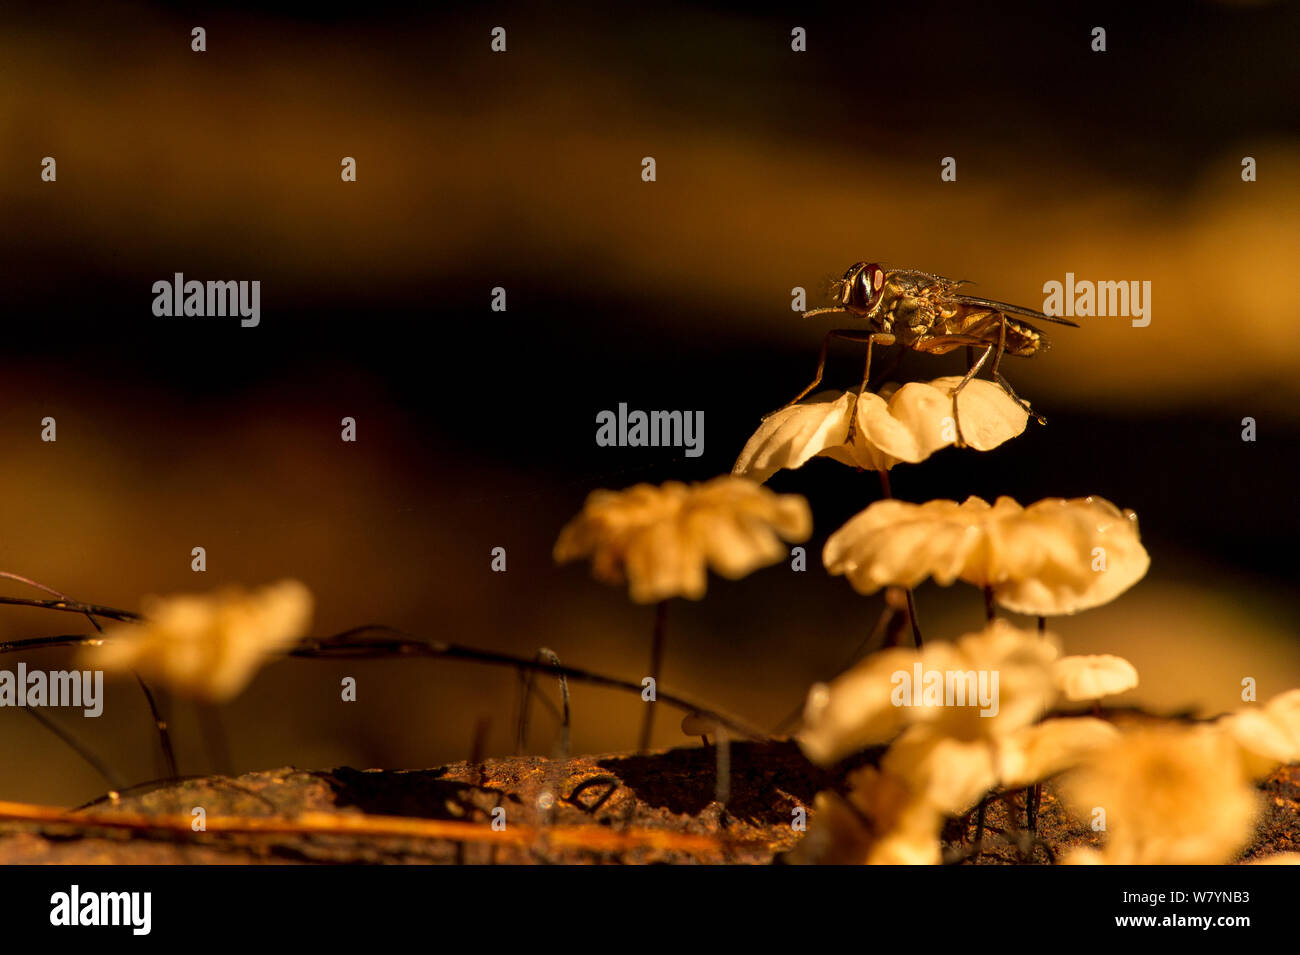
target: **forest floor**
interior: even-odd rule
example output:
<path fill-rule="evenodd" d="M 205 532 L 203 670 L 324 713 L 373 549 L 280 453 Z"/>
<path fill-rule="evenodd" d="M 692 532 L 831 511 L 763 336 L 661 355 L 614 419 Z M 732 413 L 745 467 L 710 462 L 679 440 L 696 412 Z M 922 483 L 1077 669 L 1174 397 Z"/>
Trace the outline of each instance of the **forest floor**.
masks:
<path fill-rule="evenodd" d="M 646 753 L 578 757 L 562 760 L 518 756 L 423 770 L 268 770 L 231 778 L 212 776 L 154 784 L 106 797 L 74 813 L 0 804 L 0 863 L 151 864 L 348 863 L 370 864 L 685 863 L 777 863 L 803 836 L 791 826 L 797 807 L 811 807 L 819 789 L 843 790 L 845 766 L 825 770 L 809 764 L 792 741 L 771 740 L 730 746 L 730 792 L 725 809 L 715 800 L 716 749 L 698 746 Z M 1072 846 L 1101 844 L 1097 833 L 1067 817 L 1050 781 L 1043 790 L 1038 842 L 1030 852 L 998 835 L 1023 828 L 1023 793 L 990 800 L 985 821 L 990 841 L 977 857 L 972 853 L 974 822 L 953 821 L 944 832 L 947 858 L 983 864 L 1042 862 Z M 1300 851 L 1300 764 L 1280 769 L 1261 785 L 1267 806 L 1244 860 L 1283 851 Z"/>

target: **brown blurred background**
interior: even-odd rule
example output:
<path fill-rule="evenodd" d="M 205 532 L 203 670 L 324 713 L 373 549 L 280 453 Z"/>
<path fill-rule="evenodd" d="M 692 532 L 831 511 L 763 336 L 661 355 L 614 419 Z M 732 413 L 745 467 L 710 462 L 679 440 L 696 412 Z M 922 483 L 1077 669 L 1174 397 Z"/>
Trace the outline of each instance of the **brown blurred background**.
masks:
<path fill-rule="evenodd" d="M 757 421 L 807 383 L 827 320 L 802 322 L 789 308 L 794 285 L 820 305 L 828 280 L 859 258 L 975 279 L 984 295 L 1037 306 L 1048 279 L 1150 280 L 1152 324 L 1097 317 L 1054 333 L 1053 351 L 1003 368 L 1050 422 L 987 456 L 950 451 L 892 476 L 900 498 L 1098 494 L 1138 511 L 1153 564 L 1148 578 L 1111 606 L 1057 622 L 1071 652 L 1121 652 L 1140 668 L 1139 703 L 1216 712 L 1235 705 L 1243 676 L 1256 677 L 1262 699 L 1300 684 L 1294 580 L 1300 423 L 1300 350 L 1294 288 L 1300 252 L 1300 79 L 1294 61 L 1300 16 L 1295 4 L 1078 5 L 789 7 L 488 8 L 450 13 L 376 2 L 338 15 L 271 3 L 220 8 L 56 3 L 4 13 L 0 41 L 0 243 L 6 330 L 0 389 L 0 565 L 88 600 L 135 609 L 141 596 L 299 577 L 318 595 L 317 635 L 372 621 L 517 654 L 549 645 L 564 661 L 638 680 L 645 670 L 652 611 L 550 559 L 554 536 L 592 488 L 725 473 Z M 467 757 L 476 722 L 490 717 L 489 755 L 513 752 L 514 673 L 455 663 L 281 661 L 222 711 L 237 767 L 422 767 Z M 879 494 L 875 478 L 823 460 L 771 483 L 809 496 L 817 524 L 807 574 L 777 566 L 672 608 L 665 681 L 770 725 L 841 667 L 881 608 L 820 568 L 824 537 Z M 0 709 L 0 798 L 79 803 L 106 788 L 98 776 L 21 712 Z M 116 681 L 99 721 L 48 710 L 133 782 L 157 775 L 155 743 L 136 687 Z M 641 409 L 704 409 L 706 453 L 595 447 L 595 413 L 622 402 Z M 179 270 L 188 278 L 262 280 L 262 323 L 153 317 L 151 284 Z M 643 705 L 636 698 L 574 685 L 574 749 L 591 753 L 631 747 Z M 920 623 L 932 639 L 979 626 L 980 595 L 926 585 L 918 593 Z M 82 630 L 77 618 L 6 607 L 0 640 Z M 182 772 L 210 768 L 191 709 L 171 703 Z M 959 370 L 960 355 L 906 358 L 900 376 L 929 378 Z M 848 386 L 861 357 L 836 350 L 827 380 Z M 554 725 L 538 710 L 530 750 L 549 753 Z M 70 655 L 52 651 L 25 657 L 31 667 L 69 667 Z M 656 741 L 689 744 L 665 708 Z M 341 676 L 359 678 L 359 702 L 339 702 Z M 489 52 L 491 27 L 507 28 L 508 53 Z M 207 547 L 208 573 L 190 572 L 190 548 Z M 790 52 L 791 27 L 808 29 L 808 53 Z M 359 442 L 339 441 L 342 416 L 357 418 Z M 340 182 L 341 157 L 357 158 L 358 182 Z M 508 573 L 489 571 L 494 546 L 508 549 Z M 58 420 L 58 443 L 39 440 L 44 415 Z M 207 29 L 207 53 L 190 52 L 191 27 Z M 1107 53 L 1090 51 L 1091 27 L 1107 28 Z M 956 157 L 958 181 L 940 182 L 941 157 Z M 42 157 L 57 158 L 58 182 L 40 181 Z M 488 309 L 496 285 L 508 289 L 507 313 Z M 1241 181 L 1242 156 L 1258 160 L 1258 182 Z M 641 181 L 641 157 L 656 157 L 658 181 Z M 1244 416 L 1258 419 L 1258 441 L 1240 440 Z"/>

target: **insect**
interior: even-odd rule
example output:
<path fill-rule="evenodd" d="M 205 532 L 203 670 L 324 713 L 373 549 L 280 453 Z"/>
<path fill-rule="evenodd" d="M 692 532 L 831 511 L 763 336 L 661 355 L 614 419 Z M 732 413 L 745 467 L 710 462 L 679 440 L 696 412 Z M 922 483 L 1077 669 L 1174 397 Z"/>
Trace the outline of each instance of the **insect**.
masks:
<path fill-rule="evenodd" d="M 815 378 L 787 407 L 809 394 L 821 381 L 831 338 L 867 343 L 867 354 L 860 394 L 865 390 L 870 372 L 873 345 L 900 345 L 919 352 L 941 355 L 962 347 L 983 348 L 983 353 L 973 360 L 964 379 L 952 391 L 953 413 L 958 445 L 963 445 L 956 397 L 993 356 L 991 377 L 1028 412 L 1029 404 L 1019 397 L 999 370 L 1003 354 L 1028 357 L 1048 348 L 1046 336 L 1022 317 L 1077 327 L 1076 323 L 1031 309 L 957 292 L 970 282 L 912 270 L 887 270 L 877 263 L 857 262 L 831 287 L 836 305 L 804 312 L 804 317 L 826 314 L 847 314 L 867 321 L 869 329 L 834 329 L 824 337 Z"/>

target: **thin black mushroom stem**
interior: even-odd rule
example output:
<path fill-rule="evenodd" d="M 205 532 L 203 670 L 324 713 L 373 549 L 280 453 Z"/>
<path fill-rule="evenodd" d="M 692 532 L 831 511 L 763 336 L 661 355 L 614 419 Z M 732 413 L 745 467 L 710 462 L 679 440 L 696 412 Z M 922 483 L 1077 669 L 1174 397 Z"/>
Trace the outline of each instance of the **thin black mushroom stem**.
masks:
<path fill-rule="evenodd" d="M 1026 816 L 1027 828 L 1031 838 L 1037 838 L 1039 812 L 1041 805 L 1043 789 L 1042 783 L 1035 783 L 1025 791 Z M 1046 635 L 1046 617 L 1040 614 L 1037 618 L 1037 631 L 1041 638 Z"/>
<path fill-rule="evenodd" d="M 519 670 L 520 688 L 519 709 L 516 727 L 516 755 L 522 755 L 526 747 L 531 718 L 531 702 L 534 695 L 537 672 Z M 559 679 L 562 708 L 559 712 L 548 698 L 540 693 L 536 695 L 557 719 L 560 725 L 560 736 L 559 751 L 562 758 L 569 758 L 571 745 L 571 709 L 567 677 L 561 672 Z M 556 668 L 562 665 L 557 654 L 549 648 L 543 647 L 537 651 L 537 660 L 549 663 Z"/>
<path fill-rule="evenodd" d="M 915 646 L 919 649 L 923 646 L 923 642 L 917 617 L 914 593 L 910 587 L 905 589 L 908 614 Z M 887 471 L 882 468 L 878 472 L 883 498 L 888 499 L 893 497 L 890 480 Z"/>
<path fill-rule="evenodd" d="M 977 861 L 982 853 L 985 828 L 988 797 L 983 797 L 979 802 L 976 813 L 976 829 L 974 845 L 973 860 Z M 996 617 L 994 594 L 992 586 L 984 586 L 982 590 L 984 599 L 986 622 L 991 623 Z"/>
<path fill-rule="evenodd" d="M 725 825 L 725 809 L 731 793 L 731 756 L 730 737 L 726 727 L 716 721 L 698 714 L 689 714 L 682 720 L 682 731 L 688 735 L 698 735 L 706 751 L 710 748 L 709 735 L 714 737 L 713 747 L 715 762 L 715 801 L 718 805 L 721 813 L 720 824 Z"/>
<path fill-rule="evenodd" d="M 655 709 L 661 672 L 666 634 L 668 600 L 657 602 L 652 639 L 649 677 L 653 682 L 654 694 L 644 712 L 638 745 L 638 752 L 649 751 L 653 730 Z"/>

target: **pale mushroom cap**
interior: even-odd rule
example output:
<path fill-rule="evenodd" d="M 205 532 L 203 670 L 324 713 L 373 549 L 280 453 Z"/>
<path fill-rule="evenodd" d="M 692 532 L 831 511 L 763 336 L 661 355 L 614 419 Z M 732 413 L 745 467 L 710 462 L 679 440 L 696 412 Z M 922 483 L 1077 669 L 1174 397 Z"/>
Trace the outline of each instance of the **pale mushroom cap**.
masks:
<path fill-rule="evenodd" d="M 1112 725 L 1102 720 L 1086 717 L 1052 719 L 1020 730 L 998 741 L 997 762 L 1000 785 L 1005 788 L 1020 788 L 1041 781 L 1073 767 L 1090 754 L 1115 741 L 1120 732 Z"/>
<path fill-rule="evenodd" d="M 783 541 L 800 542 L 811 536 L 812 520 L 807 501 L 799 495 L 779 495 L 745 478 L 722 476 L 700 484 L 669 482 L 659 487 L 643 484 L 618 492 L 602 490 L 591 493 L 582 511 L 562 529 L 553 552 L 556 562 L 591 557 L 593 574 L 605 583 L 628 584 L 630 597 L 636 602 L 650 603 L 676 596 L 698 599 L 707 591 L 707 569 L 734 580 L 783 559 L 790 552 Z"/>
<path fill-rule="evenodd" d="M 208 700 L 226 700 L 239 693 L 270 656 L 285 651 L 305 635 L 311 620 L 313 598 L 307 587 L 296 580 L 286 580 L 248 593 L 233 587 L 207 595 L 180 595 L 169 597 L 148 597 L 142 602 L 145 620 L 139 624 L 122 624 L 106 633 L 102 646 L 84 652 L 83 662 L 113 670 L 137 670 L 179 693 Z"/>
<path fill-rule="evenodd" d="M 993 749 L 983 741 L 964 742 L 947 736 L 933 726 L 918 725 L 910 728 L 892 744 L 880 761 L 882 770 L 903 780 L 927 802 L 946 815 L 958 815 L 968 809 L 997 784 L 998 778 Z"/>
<path fill-rule="evenodd" d="M 762 483 L 778 470 L 799 468 L 812 458 L 844 445 L 852 419 L 855 397 L 852 393 L 846 392 L 837 396 L 821 394 L 806 402 L 781 409 L 766 418 L 744 446 L 731 473 Z"/>
<path fill-rule="evenodd" d="M 875 502 L 828 537 L 822 558 L 830 574 L 844 574 L 857 591 L 868 595 L 885 586 L 914 587 L 928 577 L 945 586 L 958 579 L 992 589 L 996 603 L 1015 612 L 1042 616 L 1072 613 L 1108 602 L 1145 575 L 1150 559 L 1138 539 L 1136 517 L 1099 498 L 1047 499 L 1024 508 L 1007 496 L 991 505 L 976 496 L 959 503 L 945 499 L 916 504 L 890 499 Z"/>
<path fill-rule="evenodd" d="M 1107 842 L 1102 855 L 1108 864 L 1214 865 L 1229 862 L 1250 840 L 1260 808 L 1259 795 L 1246 777 L 1234 741 L 1218 724 L 1191 726 L 1166 725 L 1129 731 L 1093 752 L 1066 779 L 1065 793 L 1077 816 L 1087 820 L 1098 806 L 1106 811 Z"/>
<path fill-rule="evenodd" d="M 804 402 L 784 408 L 766 418 L 744 446 L 732 472 L 762 482 L 778 470 L 798 468 L 819 455 L 868 470 L 888 470 L 899 462 L 917 463 L 955 442 L 956 432 L 952 414 L 951 390 L 963 379 L 957 376 L 904 384 L 887 397 L 868 392 L 821 393 Z M 996 383 L 974 378 L 958 397 L 963 437 L 969 447 L 988 451 L 1024 431 L 1029 414 Z"/>
<path fill-rule="evenodd" d="M 959 741 L 995 738 L 1037 721 L 1057 699 L 1050 666 L 1060 652 L 1056 637 L 1023 631 L 1003 621 L 995 621 L 981 631 L 961 637 L 956 643 L 930 642 L 921 650 L 895 648 L 873 654 L 828 684 L 817 684 L 810 690 L 798 743 L 811 761 L 825 766 L 866 747 L 888 742 L 909 726 L 926 725 L 942 736 Z M 938 673 L 946 684 L 936 698 L 914 682 L 915 667 L 920 666 L 923 681 Z M 993 690 L 993 676 L 998 681 L 988 716 L 978 697 L 982 672 L 986 690 Z M 949 683 L 952 689 L 955 705 L 948 705 Z"/>
<path fill-rule="evenodd" d="M 990 523 L 990 549 L 998 558 L 989 575 L 999 605 L 1014 612 L 1045 616 L 1070 614 L 1108 603 L 1146 575 L 1151 559 L 1140 541 L 1136 515 L 1131 511 L 1123 511 L 1104 499 L 1095 496 L 1075 499 L 1048 498 L 1024 508 L 1023 513 Z"/>
<path fill-rule="evenodd" d="M 831 792 L 820 792 L 815 797 L 813 819 L 806 836 L 785 859 L 796 864 L 936 865 L 942 860 L 939 836 L 943 821 L 942 814 L 926 801 L 918 798 L 904 781 L 867 765 L 849 774 L 847 797 Z"/>
<path fill-rule="evenodd" d="M 905 710 L 892 704 L 891 674 L 897 670 L 911 667 L 917 655 L 905 648 L 893 648 L 873 655 L 839 676 L 829 684 L 816 684 L 810 689 L 803 717 L 803 728 L 798 738 L 800 746 L 811 761 L 820 765 L 829 765 L 846 755 L 889 740 L 904 727 L 908 715 Z"/>
<path fill-rule="evenodd" d="M 697 737 L 713 734 L 717 731 L 718 725 L 716 721 L 699 713 L 690 713 L 683 717 L 681 724 L 681 730 L 685 735 Z"/>
<path fill-rule="evenodd" d="M 1054 664 L 1054 678 L 1058 687 L 1067 700 L 1073 701 L 1092 700 L 1125 692 L 1138 686 L 1139 680 L 1137 671 L 1129 661 L 1115 655 L 1080 655 L 1063 657 Z"/>
<path fill-rule="evenodd" d="M 1271 773 L 1278 765 L 1300 761 L 1300 688 L 1275 696 L 1264 706 L 1245 707 L 1217 721 L 1230 735 L 1240 749 L 1248 771 L 1253 778 L 1262 779 Z"/>

